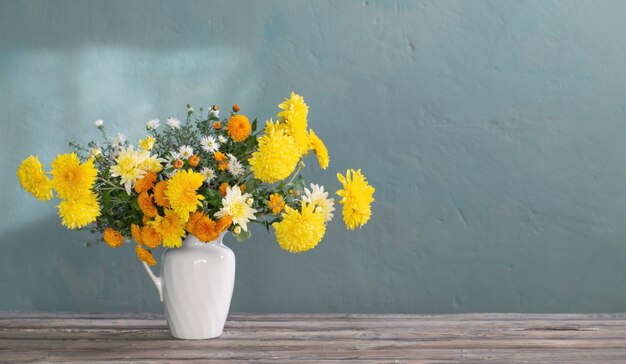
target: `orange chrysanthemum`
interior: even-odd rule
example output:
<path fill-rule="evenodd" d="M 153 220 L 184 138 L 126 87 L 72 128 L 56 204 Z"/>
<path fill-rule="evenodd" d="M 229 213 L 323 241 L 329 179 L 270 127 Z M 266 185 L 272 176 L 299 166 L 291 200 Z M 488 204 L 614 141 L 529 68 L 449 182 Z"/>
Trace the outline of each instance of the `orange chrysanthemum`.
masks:
<path fill-rule="evenodd" d="M 232 220 L 233 222 L 232 216 L 227 214 L 228 215 L 225 215 L 217 221 L 216 226 L 216 232 L 219 234 L 232 225 Z"/>
<path fill-rule="evenodd" d="M 218 170 L 222 171 L 226 171 L 228 168 L 228 162 L 224 161 L 219 163 L 218 164 Z"/>
<path fill-rule="evenodd" d="M 148 171 L 143 177 L 143 178 L 137 180 L 134 187 L 135 192 L 140 193 L 147 191 L 148 191 L 153 188 L 157 178 L 157 174 L 152 171 Z"/>
<path fill-rule="evenodd" d="M 268 204 L 268 207 L 270 207 L 273 213 L 276 214 L 280 213 L 283 209 L 285 205 L 285 202 L 280 194 L 271 194 L 270 197 Z"/>
<path fill-rule="evenodd" d="M 166 190 L 168 186 L 168 182 L 164 180 L 159 182 L 155 185 L 153 192 L 154 192 L 154 200 L 157 205 L 162 207 L 167 208 L 171 207 L 170 203 L 166 195 L 165 194 L 165 190 Z"/>
<path fill-rule="evenodd" d="M 152 266 L 156 265 L 156 261 L 153 256 L 151 252 L 142 247 L 138 245 L 136 245 L 135 250 L 137 255 L 139 259 L 140 260 L 146 263 L 150 266 Z"/>
<path fill-rule="evenodd" d="M 133 238 L 137 244 L 142 244 L 141 231 L 141 227 L 135 224 L 131 224 L 131 234 Z"/>
<path fill-rule="evenodd" d="M 211 219 L 207 216 L 203 214 L 197 222 L 194 227 L 192 234 L 196 236 L 200 241 L 205 242 L 209 242 L 214 240 L 220 235 L 216 230 L 216 223 Z"/>
<path fill-rule="evenodd" d="M 150 248 L 156 248 L 161 244 L 162 239 L 159 233 L 153 227 L 149 226 L 143 226 L 141 229 L 141 238 L 142 242 L 141 244 L 146 246 Z"/>
<path fill-rule="evenodd" d="M 231 186 L 226 182 L 223 182 L 219 187 L 219 192 L 221 196 L 226 196 L 227 188 Z"/>
<path fill-rule="evenodd" d="M 121 246 L 124 242 L 124 239 L 120 232 L 111 228 L 107 227 L 104 231 L 103 236 L 104 241 L 111 247 L 114 248 Z"/>
<path fill-rule="evenodd" d="M 235 142 L 241 142 L 248 138 L 251 132 L 251 126 L 248 118 L 244 115 L 232 115 L 229 120 L 226 128 L 229 134 Z"/>
<path fill-rule="evenodd" d="M 218 162 L 221 162 L 225 160 L 226 159 L 226 155 L 225 157 L 224 153 L 218 151 L 213 154 L 213 158 Z"/>
<path fill-rule="evenodd" d="M 213 123 L 213 127 L 216 131 L 217 130 L 221 129 L 221 123 L 219 122 L 215 122 Z"/>
<path fill-rule="evenodd" d="M 153 217 L 157 216 L 158 212 L 152 201 L 152 196 L 150 195 L 146 192 L 143 192 L 138 195 L 137 200 L 139 207 L 143 213 L 145 215 L 149 217 Z"/>

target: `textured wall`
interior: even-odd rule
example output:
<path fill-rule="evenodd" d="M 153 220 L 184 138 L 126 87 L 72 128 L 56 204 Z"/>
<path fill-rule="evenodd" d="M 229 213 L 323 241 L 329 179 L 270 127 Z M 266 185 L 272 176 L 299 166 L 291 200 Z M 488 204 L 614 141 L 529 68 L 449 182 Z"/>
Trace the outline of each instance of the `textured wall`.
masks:
<path fill-rule="evenodd" d="M 68 151 L 67 140 L 86 141 L 97 136 L 91 123 L 102 117 L 111 130 L 123 130 L 135 141 L 149 117 L 184 116 L 186 102 L 198 105 L 239 103 L 247 114 L 266 118 L 275 115 L 279 101 L 293 89 L 303 94 L 311 107 L 310 123 L 330 147 L 332 162 L 327 173 L 312 167 L 308 176 L 336 189 L 335 171 L 360 166 L 377 190 L 373 221 L 360 231 L 347 233 L 337 218 L 321 245 L 311 252 L 294 256 L 281 250 L 261 229 L 245 244 L 229 241 L 238 258 L 234 311 L 421 312 L 519 311 L 524 312 L 623 311 L 626 307 L 626 110 L 624 106 L 626 89 L 626 1 L 438 1 L 244 2 L 4 1 L 0 3 L 0 201 L 0 310 L 161 311 L 157 293 L 129 247 L 113 250 L 103 246 L 87 248 L 82 245 L 88 236 L 61 228 L 52 203 L 42 204 L 20 190 L 14 172 L 21 159 L 33 152 L 49 163 L 57 152 Z"/>

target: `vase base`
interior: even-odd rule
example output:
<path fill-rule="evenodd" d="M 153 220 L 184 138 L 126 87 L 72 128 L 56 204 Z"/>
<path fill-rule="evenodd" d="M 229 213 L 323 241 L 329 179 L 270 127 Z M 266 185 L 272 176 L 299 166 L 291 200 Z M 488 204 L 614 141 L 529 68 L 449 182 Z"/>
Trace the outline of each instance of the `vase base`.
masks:
<path fill-rule="evenodd" d="M 220 332 L 216 334 L 210 334 L 197 336 L 193 335 L 182 335 L 174 334 L 170 332 L 170 334 L 173 338 L 183 340 L 204 340 L 217 338 L 221 336 L 223 332 Z"/>

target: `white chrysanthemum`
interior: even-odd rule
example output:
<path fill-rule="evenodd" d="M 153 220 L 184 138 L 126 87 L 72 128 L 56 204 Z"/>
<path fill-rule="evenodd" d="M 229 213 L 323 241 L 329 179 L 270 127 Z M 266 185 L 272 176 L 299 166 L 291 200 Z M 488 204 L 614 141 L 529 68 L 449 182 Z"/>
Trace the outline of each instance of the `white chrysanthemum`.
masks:
<path fill-rule="evenodd" d="M 193 148 L 188 145 L 184 145 L 179 148 L 179 152 L 180 156 L 184 159 L 187 159 L 193 155 Z"/>
<path fill-rule="evenodd" d="M 115 159 L 116 163 L 110 170 L 112 177 L 120 177 L 121 179 L 120 184 L 124 186 L 129 196 L 131 193 L 131 189 L 136 181 L 141 178 L 146 174 L 146 170 L 142 167 L 146 159 L 150 157 L 149 152 L 140 150 L 135 151 L 132 145 L 126 148 L 122 148 L 117 158 Z"/>
<path fill-rule="evenodd" d="M 234 155 L 230 154 L 228 154 L 229 161 L 228 162 L 228 170 L 234 177 L 238 177 L 243 174 L 245 170 L 243 166 Z"/>
<path fill-rule="evenodd" d="M 160 120 L 158 119 L 152 119 L 147 122 L 146 127 L 147 130 L 156 130 L 160 125 Z"/>
<path fill-rule="evenodd" d="M 170 128 L 175 129 L 179 129 L 180 127 L 181 121 L 176 118 L 171 117 L 167 119 L 166 123 Z"/>
<path fill-rule="evenodd" d="M 229 214 L 233 218 L 233 223 L 240 226 L 245 231 L 247 231 L 247 223 L 252 220 L 257 220 L 254 214 L 258 211 L 251 207 L 252 206 L 245 201 L 253 196 L 248 193 L 242 194 L 239 186 L 233 186 L 232 188 L 228 187 L 226 191 L 226 195 L 222 200 L 222 208 L 214 215 L 219 218 Z"/>
<path fill-rule="evenodd" d="M 227 142 L 227 138 L 222 135 L 219 135 L 218 138 L 219 143 L 225 143 Z"/>
<path fill-rule="evenodd" d="M 94 122 L 94 125 L 99 128 L 103 127 L 103 125 L 104 123 L 102 119 L 99 119 Z"/>
<path fill-rule="evenodd" d="M 200 142 L 201 146 L 204 151 L 212 154 L 216 152 L 219 148 L 219 144 L 213 136 L 206 136 L 202 137 Z"/>
<path fill-rule="evenodd" d="M 333 198 L 328 199 L 328 192 L 324 192 L 324 187 L 316 184 L 311 184 L 311 190 L 305 187 L 305 194 L 302 199 L 302 200 L 308 204 L 312 204 L 321 209 L 323 213 L 325 218 L 325 222 L 331 221 L 333 217 L 333 212 L 335 211 L 334 202 Z"/>
<path fill-rule="evenodd" d="M 207 167 L 203 167 L 200 172 L 203 176 L 207 184 L 211 182 L 215 177 L 215 171 L 211 168 Z"/>
<path fill-rule="evenodd" d="M 113 138 L 112 143 L 114 147 L 117 146 L 121 146 L 126 142 L 126 138 L 124 134 L 120 133 L 118 133 L 116 137 Z"/>

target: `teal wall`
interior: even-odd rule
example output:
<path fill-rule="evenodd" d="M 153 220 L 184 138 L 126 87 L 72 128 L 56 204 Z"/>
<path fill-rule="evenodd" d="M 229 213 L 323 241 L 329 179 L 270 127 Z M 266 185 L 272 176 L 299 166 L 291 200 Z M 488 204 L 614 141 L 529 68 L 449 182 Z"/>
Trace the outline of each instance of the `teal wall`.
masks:
<path fill-rule="evenodd" d="M 312 167 L 307 176 L 336 190 L 335 172 L 359 166 L 377 188 L 373 219 L 364 229 L 348 233 L 337 218 L 320 246 L 307 254 L 293 255 L 280 250 L 271 236 L 258 228 L 252 240 L 241 245 L 230 236 L 228 243 L 236 253 L 238 265 L 233 310 L 261 312 L 554 312 L 625 311 L 626 301 L 626 2 L 622 1 L 365 1 L 245 1 L 223 2 L 187 1 L 0 1 L 0 202 L 0 310 L 161 311 L 156 291 L 130 248 L 84 247 L 89 235 L 66 231 L 60 226 L 53 203 L 42 204 L 20 189 L 14 171 L 22 159 L 32 153 L 49 163 L 57 152 L 68 152 L 68 140 L 87 141 L 97 136 L 92 123 L 102 117 L 110 130 L 122 130 L 134 140 L 141 136 L 144 123 L 152 117 L 184 116 L 185 104 L 229 106 L 236 101 L 247 114 L 265 118 L 275 115 L 278 103 L 293 89 L 304 95 L 311 108 L 310 123 L 330 147 L 332 162 L 328 172 Z"/>

